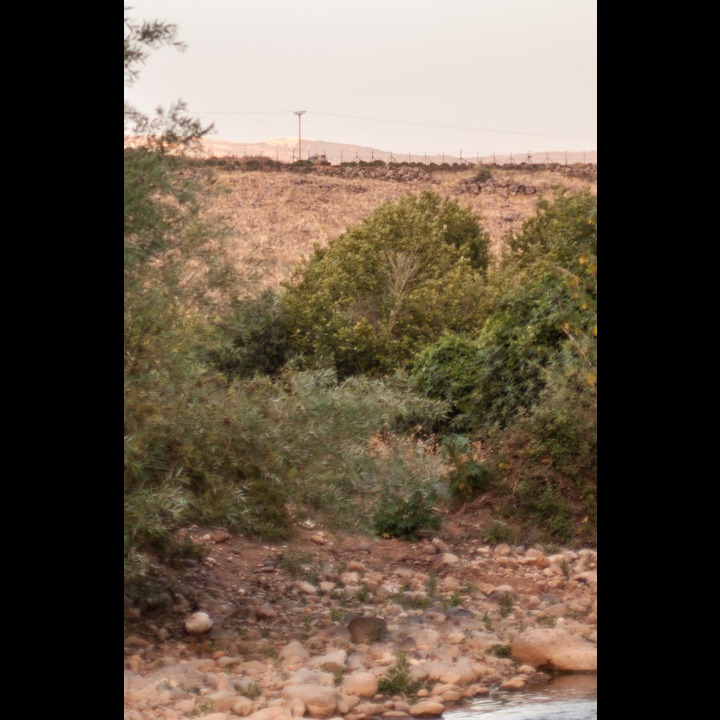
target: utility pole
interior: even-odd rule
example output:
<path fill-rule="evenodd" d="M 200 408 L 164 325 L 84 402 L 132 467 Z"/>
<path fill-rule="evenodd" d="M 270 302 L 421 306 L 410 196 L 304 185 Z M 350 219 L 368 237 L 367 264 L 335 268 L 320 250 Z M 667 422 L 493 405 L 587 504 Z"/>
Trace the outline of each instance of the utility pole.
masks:
<path fill-rule="evenodd" d="M 302 160 L 301 151 L 301 117 L 307 111 L 303 110 L 301 111 L 294 111 L 294 114 L 298 116 L 299 137 L 298 150 L 298 160 Z"/>

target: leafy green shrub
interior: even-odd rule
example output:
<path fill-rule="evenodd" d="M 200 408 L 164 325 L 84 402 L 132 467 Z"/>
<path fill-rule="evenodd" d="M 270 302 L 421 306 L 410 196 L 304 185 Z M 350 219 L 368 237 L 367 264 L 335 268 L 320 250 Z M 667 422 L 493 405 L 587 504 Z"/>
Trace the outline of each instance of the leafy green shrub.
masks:
<path fill-rule="evenodd" d="M 516 513 L 527 519 L 532 517 L 536 530 L 543 530 L 550 538 L 564 542 L 569 542 L 573 537 L 572 511 L 570 505 L 556 484 L 552 482 L 552 477 L 548 472 L 532 474 L 532 468 L 528 468 L 528 474 L 521 478 L 517 484 L 516 491 L 511 501 Z"/>
<path fill-rule="evenodd" d="M 483 315 L 481 280 L 488 265 L 489 238 L 470 211 L 433 193 L 425 192 L 418 197 L 410 195 L 398 202 L 384 204 L 358 226 L 330 242 L 326 248 L 318 248 L 286 287 L 285 302 L 293 349 L 317 364 L 330 364 L 343 377 L 354 374 L 388 372 L 399 366 L 408 366 L 414 354 L 447 331 L 460 333 L 477 329 Z"/>
<path fill-rule="evenodd" d="M 283 165 L 269 157 L 261 156 L 252 156 L 236 160 L 241 170 L 244 172 L 268 171 L 279 170 Z"/>
<path fill-rule="evenodd" d="M 481 463 L 474 460 L 469 460 L 460 464 L 452 471 L 448 477 L 450 495 L 455 501 L 465 502 L 489 490 L 496 476 L 494 468 L 488 463 Z"/>
<path fill-rule="evenodd" d="M 477 171 L 473 177 L 473 180 L 477 183 L 482 183 L 487 182 L 493 179 L 492 171 L 486 166 L 481 166 Z"/>
<path fill-rule="evenodd" d="M 378 535 L 408 539 L 416 538 L 419 531 L 439 528 L 441 524 L 441 517 L 436 509 L 432 505 L 433 495 L 417 487 L 407 498 L 395 496 L 382 498 L 376 506 L 373 517 L 373 523 L 375 531 Z"/>
<path fill-rule="evenodd" d="M 553 276 L 545 275 L 511 291 L 503 298 L 488 319 L 477 341 L 478 350 L 474 358 L 477 382 L 472 396 L 473 402 L 471 409 L 475 423 L 496 424 L 503 426 L 517 417 L 518 411 L 529 408 L 537 401 L 542 385 L 542 371 L 556 354 L 566 338 L 563 327 L 567 320 L 569 295 Z"/>
<path fill-rule="evenodd" d="M 597 472 L 597 414 L 596 349 L 593 342 L 587 342 L 587 353 L 581 355 L 571 352 L 569 348 L 548 367 L 544 374 L 544 386 L 538 401 L 527 418 L 518 427 L 526 429 L 532 440 L 532 448 L 536 457 L 550 458 L 556 471 L 580 485 L 596 484 Z"/>
<path fill-rule="evenodd" d="M 478 344 L 470 338 L 450 333 L 446 333 L 415 356 L 410 373 L 410 377 L 416 390 L 428 397 L 442 399 L 450 403 L 454 410 L 459 411 L 467 410 L 479 383 L 478 355 L 479 351 Z"/>
<path fill-rule="evenodd" d="M 207 351 L 207 357 L 212 366 L 225 374 L 228 378 L 251 377 L 256 373 L 267 374 L 277 374 L 284 365 L 287 359 L 289 339 L 283 304 L 279 296 L 271 290 L 266 290 L 256 298 L 237 302 L 231 313 L 222 320 L 222 335 L 220 343 Z"/>
<path fill-rule="evenodd" d="M 409 494 L 412 488 L 438 484 L 443 464 L 410 438 L 392 436 L 394 425 L 408 414 L 416 415 L 423 403 L 427 413 L 433 405 L 381 381 L 358 378 L 339 383 L 331 372 L 285 372 L 276 380 L 261 376 L 251 381 L 231 383 L 202 373 L 201 368 L 178 384 L 176 377 L 167 383 L 158 375 L 152 388 L 134 388 L 126 414 L 126 554 L 134 563 L 140 555 L 153 550 L 172 529 L 186 522 L 224 523 L 247 533 L 280 539 L 291 534 L 295 517 L 320 517 L 331 527 L 371 531 L 372 505 L 389 492 Z M 383 433 L 382 451 L 371 452 L 371 439 Z"/>
<path fill-rule="evenodd" d="M 484 540 L 491 544 L 498 544 L 503 543 L 514 544 L 517 539 L 516 531 L 508 525 L 499 521 L 493 521 L 493 522 L 485 533 L 484 536 Z"/>
<path fill-rule="evenodd" d="M 533 407 L 538 401 L 547 380 L 545 370 L 564 353 L 570 353 L 588 365 L 588 374 L 595 376 L 594 354 L 597 330 L 597 283 L 596 279 L 597 225 L 596 199 L 589 192 L 575 195 L 559 195 L 554 202 L 540 201 L 537 216 L 526 221 L 521 232 L 512 236 L 510 241 L 511 253 L 505 259 L 498 282 L 507 284 L 476 341 L 479 349 L 476 360 L 479 372 L 473 408 L 476 423 L 506 425 Z"/>
<path fill-rule="evenodd" d="M 530 265 L 544 258 L 564 267 L 571 267 L 576 265 L 580 256 L 585 256 L 590 263 L 597 255 L 597 197 L 588 190 L 572 193 L 564 191 L 557 192 L 552 199 L 540 198 L 537 204 L 536 213 L 525 221 L 519 231 L 511 234 L 508 241 L 509 255 L 515 268 Z"/>

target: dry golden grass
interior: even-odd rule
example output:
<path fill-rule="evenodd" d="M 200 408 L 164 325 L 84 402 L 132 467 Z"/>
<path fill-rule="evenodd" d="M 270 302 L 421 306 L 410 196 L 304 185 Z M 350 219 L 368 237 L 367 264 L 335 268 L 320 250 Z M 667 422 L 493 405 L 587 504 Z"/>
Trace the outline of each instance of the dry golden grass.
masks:
<path fill-rule="evenodd" d="M 519 229 L 523 221 L 534 212 L 538 198 L 549 195 L 558 187 L 576 190 L 597 187 L 594 183 L 547 170 L 533 171 L 494 169 L 492 173 L 497 184 L 517 183 L 536 188 L 536 194 L 516 194 L 500 188 L 491 193 L 484 191 L 477 195 L 458 192 L 462 181 L 472 179 L 477 168 L 460 172 L 435 172 L 431 181 L 400 182 L 393 180 L 369 178 L 346 178 L 314 173 L 217 171 L 214 186 L 218 191 L 215 197 L 209 199 L 208 213 L 223 222 L 229 233 L 229 251 L 240 278 L 243 296 L 251 296 L 268 287 L 278 287 L 301 261 L 310 255 L 315 245 L 324 245 L 367 217 L 383 202 L 399 200 L 405 194 L 431 190 L 456 199 L 461 206 L 470 208 L 491 234 L 493 252 L 498 252 L 508 232 Z"/>

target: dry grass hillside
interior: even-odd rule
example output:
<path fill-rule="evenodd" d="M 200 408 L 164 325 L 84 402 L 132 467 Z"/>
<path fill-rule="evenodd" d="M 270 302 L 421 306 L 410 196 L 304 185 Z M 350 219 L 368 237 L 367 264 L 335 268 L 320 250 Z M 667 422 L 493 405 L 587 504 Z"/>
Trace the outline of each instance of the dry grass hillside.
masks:
<path fill-rule="evenodd" d="M 432 190 L 455 199 L 478 216 L 491 235 L 494 253 L 498 252 L 507 233 L 518 229 L 524 220 L 534 212 L 538 198 L 550 195 L 557 188 L 576 190 L 590 187 L 594 193 L 598 183 L 590 177 L 579 177 L 558 170 L 493 168 L 493 182 L 477 185 L 471 182 L 478 169 L 471 165 L 468 170 L 434 172 L 426 179 L 359 177 L 356 170 L 334 168 L 314 168 L 309 172 L 283 170 L 248 172 L 241 169 L 214 169 L 216 194 L 209 201 L 208 214 L 221 221 L 229 231 L 231 256 L 240 276 L 246 297 L 269 287 L 276 287 L 290 276 L 293 269 L 312 252 L 314 245 L 324 245 L 364 219 L 385 201 L 396 201 L 406 194 Z"/>

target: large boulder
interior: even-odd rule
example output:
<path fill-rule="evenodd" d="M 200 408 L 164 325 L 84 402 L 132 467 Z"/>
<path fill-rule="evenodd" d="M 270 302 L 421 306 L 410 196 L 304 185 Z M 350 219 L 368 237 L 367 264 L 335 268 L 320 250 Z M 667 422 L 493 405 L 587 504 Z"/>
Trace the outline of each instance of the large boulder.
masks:
<path fill-rule="evenodd" d="M 421 701 L 411 706 L 409 711 L 412 716 L 417 718 L 436 717 L 442 715 L 445 709 L 443 704 L 433 701 Z"/>
<path fill-rule="evenodd" d="M 371 672 L 356 671 L 344 678 L 341 689 L 344 694 L 348 695 L 371 698 L 378 692 L 379 684 L 378 678 Z"/>
<path fill-rule="evenodd" d="M 338 694 L 335 688 L 319 685 L 313 685 L 302 684 L 298 685 L 292 685 L 283 689 L 282 693 L 283 697 L 289 700 L 298 699 L 303 702 L 309 714 L 317 718 L 323 718 L 330 717 L 334 712 L 337 704 Z"/>
<path fill-rule="evenodd" d="M 514 639 L 511 645 L 511 655 L 512 659 L 522 664 L 528 664 L 538 669 L 549 669 L 561 671 L 584 672 L 597 670 L 597 646 L 583 638 L 554 629 L 538 629 L 526 631 L 522 633 Z"/>
<path fill-rule="evenodd" d="M 299 641 L 293 640 L 281 649 L 279 654 L 284 664 L 288 665 L 295 664 L 300 664 L 308 661 L 310 657 L 309 653 Z"/>
<path fill-rule="evenodd" d="M 350 621 L 347 627 L 353 643 L 373 643 L 381 640 L 385 638 L 387 634 L 387 623 L 384 619 L 373 616 L 359 616 Z"/>

